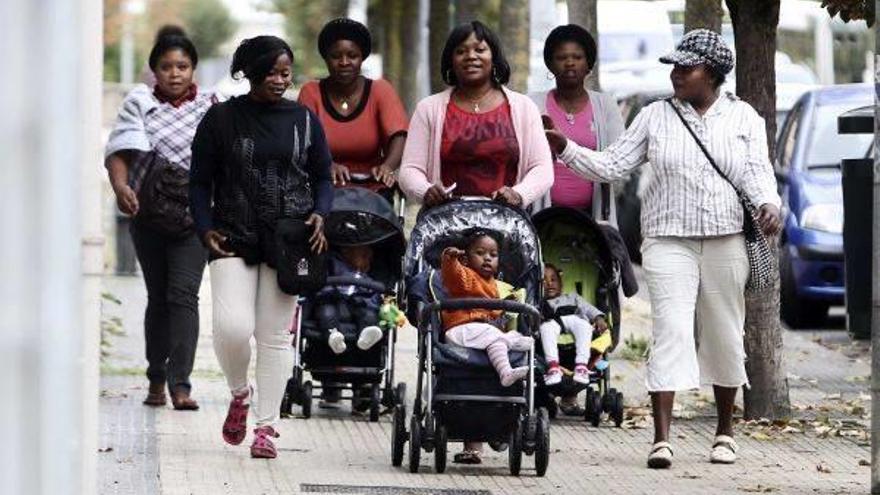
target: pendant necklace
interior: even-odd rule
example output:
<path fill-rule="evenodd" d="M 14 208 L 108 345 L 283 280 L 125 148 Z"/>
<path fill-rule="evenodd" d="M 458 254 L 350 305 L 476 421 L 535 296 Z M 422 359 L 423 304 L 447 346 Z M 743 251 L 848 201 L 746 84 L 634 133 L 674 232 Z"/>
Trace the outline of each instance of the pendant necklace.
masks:
<path fill-rule="evenodd" d="M 349 108 L 348 100 L 349 99 L 346 98 L 342 99 L 341 108 L 342 110 L 347 112 Z"/>
<path fill-rule="evenodd" d="M 485 93 L 478 98 L 475 99 L 462 95 L 466 99 L 472 104 L 474 113 L 480 113 L 480 103 L 492 92 L 492 88 L 489 88 Z"/>

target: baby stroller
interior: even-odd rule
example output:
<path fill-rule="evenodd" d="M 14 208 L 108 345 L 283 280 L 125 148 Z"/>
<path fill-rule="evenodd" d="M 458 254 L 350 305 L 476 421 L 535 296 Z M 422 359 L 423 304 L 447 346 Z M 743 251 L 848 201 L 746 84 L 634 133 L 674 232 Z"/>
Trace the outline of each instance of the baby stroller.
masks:
<path fill-rule="evenodd" d="M 347 349 L 343 354 L 334 354 L 327 343 L 328 329 L 320 327 L 315 312 L 315 296 L 301 299 L 295 319 L 294 334 L 294 362 L 292 376 L 288 381 L 281 407 L 282 416 L 290 416 L 293 404 L 301 405 L 303 418 L 311 417 L 312 399 L 321 396 L 314 391 L 329 388 L 345 391 L 352 391 L 350 395 L 341 394 L 341 399 L 355 401 L 369 401 L 369 421 L 378 421 L 381 406 L 391 407 L 399 397 L 403 398 L 405 385 L 401 383 L 394 387 L 394 355 L 398 326 L 382 321 L 382 340 L 365 351 L 354 346 L 360 331 L 352 321 L 341 320 L 338 329 L 345 337 Z M 394 295 L 399 287 L 405 243 L 401 218 L 390 203 L 377 194 L 362 188 L 335 189 L 333 208 L 325 223 L 325 233 L 331 250 L 344 246 L 372 246 L 374 254 L 369 276 L 372 280 L 347 276 L 329 276 L 326 282 L 326 286 L 350 286 L 365 287 L 384 294 Z M 322 385 L 303 380 L 305 372 Z M 369 388 L 369 398 L 359 391 Z"/>
<path fill-rule="evenodd" d="M 412 233 L 404 263 L 407 286 L 407 315 L 419 332 L 416 395 L 408 431 L 406 405 L 401 402 L 394 406 L 392 437 L 392 465 L 402 465 L 405 442 L 409 442 L 409 471 L 415 473 L 419 468 L 421 451 L 433 452 L 435 471 L 442 474 L 446 467 L 448 442 L 470 440 L 509 445 L 509 468 L 512 475 L 519 475 L 523 454 L 534 455 L 537 475 L 544 476 L 549 462 L 549 418 L 546 409 L 535 409 L 533 392 L 534 374 L 534 347 L 528 352 L 510 352 L 512 366 L 529 365 L 529 373 L 525 381 L 503 388 L 485 352 L 443 342 L 440 310 L 482 308 L 518 313 L 518 330 L 526 336 L 536 332 L 539 314 L 533 305 L 540 299 L 542 266 L 538 239 L 526 214 L 517 209 L 487 200 L 462 200 L 421 211 Z M 499 278 L 524 291 L 526 304 L 508 300 L 478 299 L 445 299 L 439 268 L 440 252 L 474 227 L 490 230 L 500 238 Z"/>
<path fill-rule="evenodd" d="M 613 257 L 604 229 L 612 227 L 601 226 L 587 213 L 572 208 L 552 207 L 536 213 L 532 219 L 539 236 L 543 251 L 543 260 L 554 265 L 564 273 L 562 293 L 576 293 L 604 313 L 612 335 L 612 345 L 602 358 L 607 359 L 607 353 L 614 349 L 619 341 L 620 327 L 620 301 L 619 297 L 620 273 L 619 263 Z M 623 420 L 623 394 L 610 386 L 611 366 L 597 371 L 591 376 L 589 385 L 580 384 L 574 381 L 569 370 L 574 370 L 575 358 L 574 336 L 564 330 L 558 341 L 560 366 L 564 371 L 562 382 L 552 386 L 545 386 L 542 374 L 546 366 L 542 350 L 539 354 L 538 365 L 542 372 L 537 377 L 537 402 L 548 409 L 551 417 L 556 417 L 557 407 L 554 397 L 575 395 L 586 389 L 585 419 L 595 426 L 600 425 L 602 412 L 607 412 L 618 428 Z"/>

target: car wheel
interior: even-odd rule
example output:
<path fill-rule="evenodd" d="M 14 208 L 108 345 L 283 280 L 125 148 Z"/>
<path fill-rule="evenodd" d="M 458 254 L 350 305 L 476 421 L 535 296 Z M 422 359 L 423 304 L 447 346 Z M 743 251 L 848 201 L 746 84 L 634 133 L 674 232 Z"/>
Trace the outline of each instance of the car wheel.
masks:
<path fill-rule="evenodd" d="M 791 257 L 784 245 L 780 258 L 781 297 L 780 312 L 783 321 L 790 327 L 795 329 L 817 327 L 822 325 L 826 320 L 829 307 L 827 303 L 805 299 L 798 296 Z"/>

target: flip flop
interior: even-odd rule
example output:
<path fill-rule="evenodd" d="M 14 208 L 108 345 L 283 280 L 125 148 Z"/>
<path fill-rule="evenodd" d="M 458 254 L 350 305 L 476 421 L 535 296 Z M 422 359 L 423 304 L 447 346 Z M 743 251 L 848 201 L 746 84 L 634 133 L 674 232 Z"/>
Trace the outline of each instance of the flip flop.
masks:
<path fill-rule="evenodd" d="M 463 464 L 468 464 L 472 465 L 481 464 L 481 460 L 480 453 L 476 451 L 469 450 L 465 450 L 465 451 L 455 454 L 453 461 L 454 463 Z"/>

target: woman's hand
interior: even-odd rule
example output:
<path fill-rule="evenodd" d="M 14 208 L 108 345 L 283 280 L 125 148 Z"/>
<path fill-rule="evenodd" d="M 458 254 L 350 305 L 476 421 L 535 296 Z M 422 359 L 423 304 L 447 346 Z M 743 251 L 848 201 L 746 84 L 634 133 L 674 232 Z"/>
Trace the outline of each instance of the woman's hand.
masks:
<path fill-rule="evenodd" d="M 136 194 L 130 186 L 125 183 L 113 188 L 116 197 L 117 205 L 120 211 L 125 214 L 132 217 L 136 216 L 139 210 L 139 202 Z"/>
<path fill-rule="evenodd" d="M 204 235 L 203 240 L 210 252 L 220 257 L 228 257 L 235 256 L 235 252 L 224 250 L 223 245 L 228 238 L 217 230 L 209 230 Z"/>
<path fill-rule="evenodd" d="M 439 185 L 432 185 L 425 193 L 423 200 L 424 206 L 431 207 L 447 202 L 451 197 L 450 193 L 447 193 L 443 187 Z"/>
<path fill-rule="evenodd" d="M 567 138 L 559 131 L 555 129 L 545 129 L 545 135 L 554 157 L 558 157 L 565 149 L 567 145 Z"/>
<path fill-rule="evenodd" d="M 760 227 L 765 234 L 769 236 L 776 236 L 781 230 L 782 226 L 780 210 L 777 206 L 769 203 L 765 203 L 760 207 L 758 219 Z"/>
<path fill-rule="evenodd" d="M 515 207 L 521 207 L 523 202 L 521 195 L 513 189 L 507 186 L 505 186 L 492 193 L 492 199 Z"/>
<path fill-rule="evenodd" d="M 346 166 L 333 162 L 331 166 L 331 174 L 334 186 L 344 186 L 351 181 L 350 172 Z"/>
<path fill-rule="evenodd" d="M 375 180 L 383 184 L 387 187 L 392 187 L 396 180 L 395 174 L 395 170 L 391 167 L 385 164 L 384 164 L 371 168 L 371 173 Z"/>
<path fill-rule="evenodd" d="M 313 252 L 317 254 L 320 254 L 326 250 L 328 244 L 324 232 L 324 219 L 320 214 L 312 213 L 305 223 L 305 224 L 313 227 L 313 232 L 309 240 L 310 246 Z"/>

